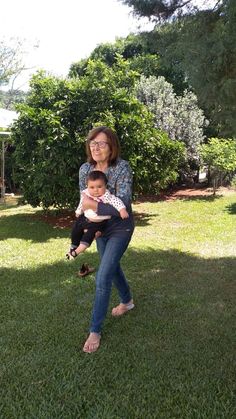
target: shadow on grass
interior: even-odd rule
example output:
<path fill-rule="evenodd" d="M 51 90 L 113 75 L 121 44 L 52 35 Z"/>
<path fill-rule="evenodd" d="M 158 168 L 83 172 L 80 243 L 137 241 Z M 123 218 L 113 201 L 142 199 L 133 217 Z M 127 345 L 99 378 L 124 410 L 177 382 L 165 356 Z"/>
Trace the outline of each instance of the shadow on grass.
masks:
<path fill-rule="evenodd" d="M 12 238 L 27 240 L 37 243 L 44 243 L 53 238 L 68 238 L 70 241 L 70 234 L 74 219 L 71 212 L 60 213 L 50 212 L 47 215 L 42 212 L 34 214 L 30 214 L 26 212 L 25 213 L 3 216 L 0 217 L 0 240 Z M 157 217 L 157 214 L 153 215 L 153 214 L 134 212 L 135 224 L 137 226 L 147 226 L 152 218 Z"/>
<path fill-rule="evenodd" d="M 226 211 L 227 210 L 229 214 L 235 215 L 236 213 L 236 203 L 234 203 L 229 205 L 226 207 Z"/>
<path fill-rule="evenodd" d="M 122 260 L 122 265 L 130 281 L 137 303 L 137 317 L 143 316 L 143 305 L 148 304 L 146 308 L 151 318 L 147 319 L 144 315 L 142 322 L 147 328 L 149 320 L 158 313 L 161 320 L 162 314 L 161 306 L 166 310 L 170 304 L 171 310 L 179 310 L 183 304 L 183 310 L 192 309 L 197 301 L 200 305 L 206 299 L 206 304 L 213 303 L 222 304 L 222 314 L 230 300 L 233 304 L 233 290 L 236 290 L 235 278 L 236 266 L 236 258 L 232 257 L 212 259 L 204 259 L 187 253 L 183 253 L 176 250 L 162 251 L 155 251 L 151 249 L 146 251 L 129 248 Z M 17 320 L 26 314 L 28 305 L 29 310 L 28 314 L 34 317 L 35 311 L 30 312 L 31 308 L 43 304 L 49 304 L 50 313 L 54 308 L 58 310 L 58 303 L 65 309 L 69 300 L 78 301 L 78 296 L 82 291 L 81 298 L 89 291 L 92 303 L 93 298 L 95 273 L 82 279 L 76 276 L 81 263 L 86 262 L 97 268 L 99 264 L 99 259 L 96 252 L 90 252 L 71 262 L 58 262 L 54 264 L 44 264 L 38 267 L 17 269 L 13 268 L 2 268 L 0 286 L 3 305 L 8 311 L 9 307 L 12 313 L 16 307 L 15 315 Z M 64 310 L 59 310 L 62 318 Z M 10 303 L 12 298 L 15 304 Z M 182 303 L 186 300 L 186 306 Z M 57 302 L 57 306 L 51 304 Z M 18 311 L 19 307 L 24 308 Z M 173 312 L 168 314 L 172 316 Z"/>
<path fill-rule="evenodd" d="M 179 197 L 177 199 L 181 200 L 190 201 L 197 201 L 212 202 L 216 202 L 214 201 L 218 200 L 224 196 L 222 195 L 213 195 L 213 194 L 208 196 L 200 195 L 201 194 L 197 195 L 197 194 L 192 196 L 186 195 L 177 196 Z"/>
<path fill-rule="evenodd" d="M 197 200 L 209 202 L 213 202 L 223 197 L 223 195 L 218 193 L 219 194 L 213 195 L 213 193 L 208 193 L 210 192 L 205 193 L 201 192 L 201 189 L 197 188 L 195 189 L 188 189 L 186 192 L 183 188 L 183 190 L 180 189 L 175 192 L 176 191 L 171 191 L 168 193 L 162 193 L 158 195 L 145 195 L 141 196 L 136 199 L 135 204 L 138 204 L 146 202 L 148 203 L 152 203 L 164 201 L 185 200 Z"/>
<path fill-rule="evenodd" d="M 155 218 L 159 215 L 155 214 L 151 214 L 147 213 L 139 212 L 134 211 L 133 213 L 135 222 L 135 225 L 138 226 L 144 227 L 150 224 L 151 219 Z"/>
<path fill-rule="evenodd" d="M 59 238 L 70 237 L 70 229 L 62 230 L 64 229 L 55 228 L 39 219 L 38 216 L 32 215 L 26 212 L 18 214 L 4 216 L 4 215 L 0 217 L 0 240 L 4 240 L 10 238 L 15 238 L 20 239 L 29 240 L 33 242 L 46 242 L 52 238 Z"/>
<path fill-rule="evenodd" d="M 140 250 L 130 247 L 121 261 L 133 291 L 136 307 L 132 312 L 119 319 L 113 319 L 109 313 L 104 325 L 101 349 L 94 355 L 84 355 L 81 349 L 89 325 L 95 287 L 93 275 L 81 279 L 74 276 L 79 263 L 58 262 L 29 269 L 6 268 L 1 270 L 0 292 L 1 336 L 1 411 L 2 417 L 15 417 L 13 413 L 17 412 L 18 417 L 61 417 L 62 406 L 64 417 L 190 417 L 194 417 L 196 410 L 199 417 L 216 417 L 232 417 L 235 378 L 232 366 L 234 355 L 234 302 L 236 258 L 205 259 L 174 250 L 164 251 Z M 83 258 L 93 266 L 98 266 L 97 253 L 89 253 Z M 118 301 L 115 291 L 112 295 L 112 304 Z"/>

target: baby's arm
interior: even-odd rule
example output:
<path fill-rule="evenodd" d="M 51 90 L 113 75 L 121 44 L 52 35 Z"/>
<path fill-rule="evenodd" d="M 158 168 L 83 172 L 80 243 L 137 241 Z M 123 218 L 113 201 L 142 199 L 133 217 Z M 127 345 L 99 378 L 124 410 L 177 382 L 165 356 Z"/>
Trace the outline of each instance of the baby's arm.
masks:
<path fill-rule="evenodd" d="M 83 215 L 83 210 L 82 206 L 83 200 L 83 193 L 82 191 L 80 201 L 77 208 L 75 212 L 76 217 L 79 217 L 82 213 Z"/>
<path fill-rule="evenodd" d="M 120 216 L 123 220 L 124 219 L 129 217 L 129 215 L 127 211 L 126 208 L 122 208 L 121 210 L 120 208 L 119 214 L 120 212 Z"/>
<path fill-rule="evenodd" d="M 103 201 L 104 203 L 108 203 L 112 205 L 118 212 L 119 210 L 120 216 L 123 220 L 124 219 L 129 217 L 129 215 L 124 204 L 122 200 L 114 195 L 113 195 L 108 191 L 106 191 L 105 195 L 104 193 Z"/>

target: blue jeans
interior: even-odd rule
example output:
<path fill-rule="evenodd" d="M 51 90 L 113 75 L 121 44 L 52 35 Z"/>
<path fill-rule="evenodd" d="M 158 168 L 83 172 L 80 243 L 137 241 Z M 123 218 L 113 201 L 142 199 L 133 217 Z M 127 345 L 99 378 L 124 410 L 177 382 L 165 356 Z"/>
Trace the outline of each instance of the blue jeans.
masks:
<path fill-rule="evenodd" d="M 101 260 L 99 268 L 96 275 L 96 291 L 92 317 L 90 332 L 100 333 L 103 321 L 107 313 L 111 291 L 112 283 L 115 285 L 118 291 L 121 303 L 127 303 L 132 299 L 129 286 L 120 265 L 120 260 L 126 249 L 133 233 L 124 231 L 120 233 L 119 237 L 101 237 L 97 239 L 97 246 Z"/>

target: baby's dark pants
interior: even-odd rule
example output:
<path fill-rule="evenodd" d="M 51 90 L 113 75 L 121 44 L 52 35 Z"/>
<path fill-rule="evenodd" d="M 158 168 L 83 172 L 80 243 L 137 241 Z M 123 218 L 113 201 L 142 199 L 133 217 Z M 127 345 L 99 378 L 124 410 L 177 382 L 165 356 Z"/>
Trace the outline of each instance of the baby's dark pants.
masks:
<path fill-rule="evenodd" d="M 96 232 L 100 231 L 101 232 L 103 231 L 106 225 L 107 221 L 108 220 L 104 220 L 100 222 L 92 222 L 85 217 L 82 213 L 75 222 L 72 229 L 71 238 L 72 247 L 78 247 L 81 242 L 89 247 L 93 241 L 95 237 Z"/>

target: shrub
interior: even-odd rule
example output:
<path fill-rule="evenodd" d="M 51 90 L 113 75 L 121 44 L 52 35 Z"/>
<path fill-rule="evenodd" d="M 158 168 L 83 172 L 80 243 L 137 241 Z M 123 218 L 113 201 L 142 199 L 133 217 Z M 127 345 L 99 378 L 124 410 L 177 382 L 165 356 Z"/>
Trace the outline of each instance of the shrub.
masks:
<path fill-rule="evenodd" d="M 80 165 L 85 161 L 85 150 L 84 143 L 88 130 L 96 125 L 107 125 L 116 130 L 120 139 L 123 158 L 129 160 L 134 173 L 134 186 L 137 193 L 150 191 L 155 192 L 161 188 L 165 187 L 176 179 L 179 162 L 183 155 L 184 148 L 170 140 L 167 135 L 154 128 L 153 116 L 147 108 L 132 94 L 137 74 L 129 68 L 129 64 L 118 57 L 116 66 L 110 68 L 105 64 L 99 61 L 90 61 L 85 72 L 81 77 L 70 80 L 61 80 L 54 77 L 47 77 L 44 73 L 40 73 L 32 79 L 30 94 L 25 105 L 19 106 L 20 116 L 12 129 L 16 148 L 15 157 L 18 168 L 18 174 L 26 201 L 34 206 L 41 205 L 46 208 L 52 205 L 58 207 L 74 207 L 78 199 L 78 174 Z"/>
<path fill-rule="evenodd" d="M 147 77 L 141 76 L 141 80 L 137 83 L 136 90 L 138 99 L 143 103 L 147 105 L 151 112 L 154 114 L 155 124 L 157 128 L 165 132 L 169 135 L 170 139 L 180 141 L 184 143 L 187 149 L 187 158 L 191 161 L 198 160 L 198 149 L 199 145 L 203 140 L 203 127 L 205 123 L 205 119 L 202 110 L 198 108 L 197 98 L 191 91 L 185 91 L 183 96 L 178 96 L 174 93 L 173 86 L 162 77 L 157 78 L 153 76 Z"/>
<path fill-rule="evenodd" d="M 234 173 L 236 169 L 236 141 L 231 139 L 211 138 L 208 143 L 201 146 L 200 151 L 201 160 L 203 164 L 207 165 L 209 175 L 213 185 L 214 193 L 215 193 L 217 187 L 221 185 L 224 179 L 229 175 Z"/>

